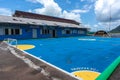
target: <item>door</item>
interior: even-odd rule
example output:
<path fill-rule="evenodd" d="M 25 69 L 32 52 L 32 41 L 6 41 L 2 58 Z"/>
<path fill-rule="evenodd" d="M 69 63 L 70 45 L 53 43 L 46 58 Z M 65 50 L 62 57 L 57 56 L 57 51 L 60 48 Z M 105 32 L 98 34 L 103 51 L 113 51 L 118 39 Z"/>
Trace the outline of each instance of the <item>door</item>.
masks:
<path fill-rule="evenodd" d="M 52 37 L 56 37 L 56 30 L 52 30 Z"/>
<path fill-rule="evenodd" d="M 4 35 L 4 31 L 3 28 L 0 28 L 0 35 Z"/>
<path fill-rule="evenodd" d="M 33 29 L 33 38 L 37 38 L 37 29 Z"/>

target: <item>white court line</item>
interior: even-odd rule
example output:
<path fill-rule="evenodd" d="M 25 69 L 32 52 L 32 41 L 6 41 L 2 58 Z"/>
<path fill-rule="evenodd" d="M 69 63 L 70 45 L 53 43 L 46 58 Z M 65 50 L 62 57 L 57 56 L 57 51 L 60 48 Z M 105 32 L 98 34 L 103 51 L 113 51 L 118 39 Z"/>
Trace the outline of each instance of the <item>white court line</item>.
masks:
<path fill-rule="evenodd" d="M 41 61 L 46 64 L 54 68 L 59 70 L 64 73 L 65 73 L 70 76 L 79 80 L 82 80 L 82 78 L 75 77 L 73 74 L 66 71 L 52 64 L 51 64 L 44 60 L 39 58 L 40 57 L 37 57 L 25 51 L 18 49 L 24 53 L 29 55 L 36 59 Z M 13 47 L 15 48 L 17 47 L 10 45 L 12 44 L 8 44 L 8 45 Z"/>

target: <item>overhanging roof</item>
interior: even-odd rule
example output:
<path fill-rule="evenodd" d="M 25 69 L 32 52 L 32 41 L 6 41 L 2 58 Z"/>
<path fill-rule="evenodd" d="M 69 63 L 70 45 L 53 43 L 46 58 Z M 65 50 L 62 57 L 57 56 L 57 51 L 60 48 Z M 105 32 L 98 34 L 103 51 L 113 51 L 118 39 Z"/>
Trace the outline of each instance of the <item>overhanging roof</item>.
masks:
<path fill-rule="evenodd" d="M 44 20 L 49 21 L 53 21 L 65 23 L 70 23 L 74 24 L 79 25 L 80 23 L 74 20 L 68 19 L 57 17 L 51 16 L 40 14 L 33 13 L 29 12 L 19 11 L 17 9 L 13 15 L 15 17 L 28 18 L 33 19 Z"/>
<path fill-rule="evenodd" d="M 82 27 L 82 26 L 69 23 L 65 23 L 52 21 L 40 20 L 35 19 L 23 18 L 16 17 L 8 16 L 1 16 L 0 14 L 0 23 L 7 23 L 20 24 L 27 24 L 36 25 L 40 25 L 53 26 L 65 27 L 78 28 L 84 28 L 86 27 Z"/>

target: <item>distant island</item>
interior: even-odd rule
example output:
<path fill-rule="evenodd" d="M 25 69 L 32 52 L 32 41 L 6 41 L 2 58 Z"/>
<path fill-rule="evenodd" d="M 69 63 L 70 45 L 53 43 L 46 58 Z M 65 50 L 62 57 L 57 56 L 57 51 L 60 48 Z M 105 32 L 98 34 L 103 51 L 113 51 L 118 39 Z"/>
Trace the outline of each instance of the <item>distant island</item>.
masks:
<path fill-rule="evenodd" d="M 113 33 L 120 33 L 120 25 L 118 26 L 114 29 L 109 32 Z"/>
<path fill-rule="evenodd" d="M 120 25 L 110 31 L 109 34 L 110 32 L 111 37 L 120 37 Z M 89 37 L 90 36 L 94 34 L 96 32 L 88 32 Z"/>

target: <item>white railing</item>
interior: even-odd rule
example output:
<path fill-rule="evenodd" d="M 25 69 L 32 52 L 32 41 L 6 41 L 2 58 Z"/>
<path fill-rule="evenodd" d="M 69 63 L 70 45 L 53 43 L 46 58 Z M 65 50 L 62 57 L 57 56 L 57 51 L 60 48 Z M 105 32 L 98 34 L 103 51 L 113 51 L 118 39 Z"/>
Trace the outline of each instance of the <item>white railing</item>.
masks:
<path fill-rule="evenodd" d="M 17 39 L 7 38 L 6 39 L 5 37 L 4 42 L 6 42 L 11 45 L 15 45 L 13 46 L 17 47 Z"/>

